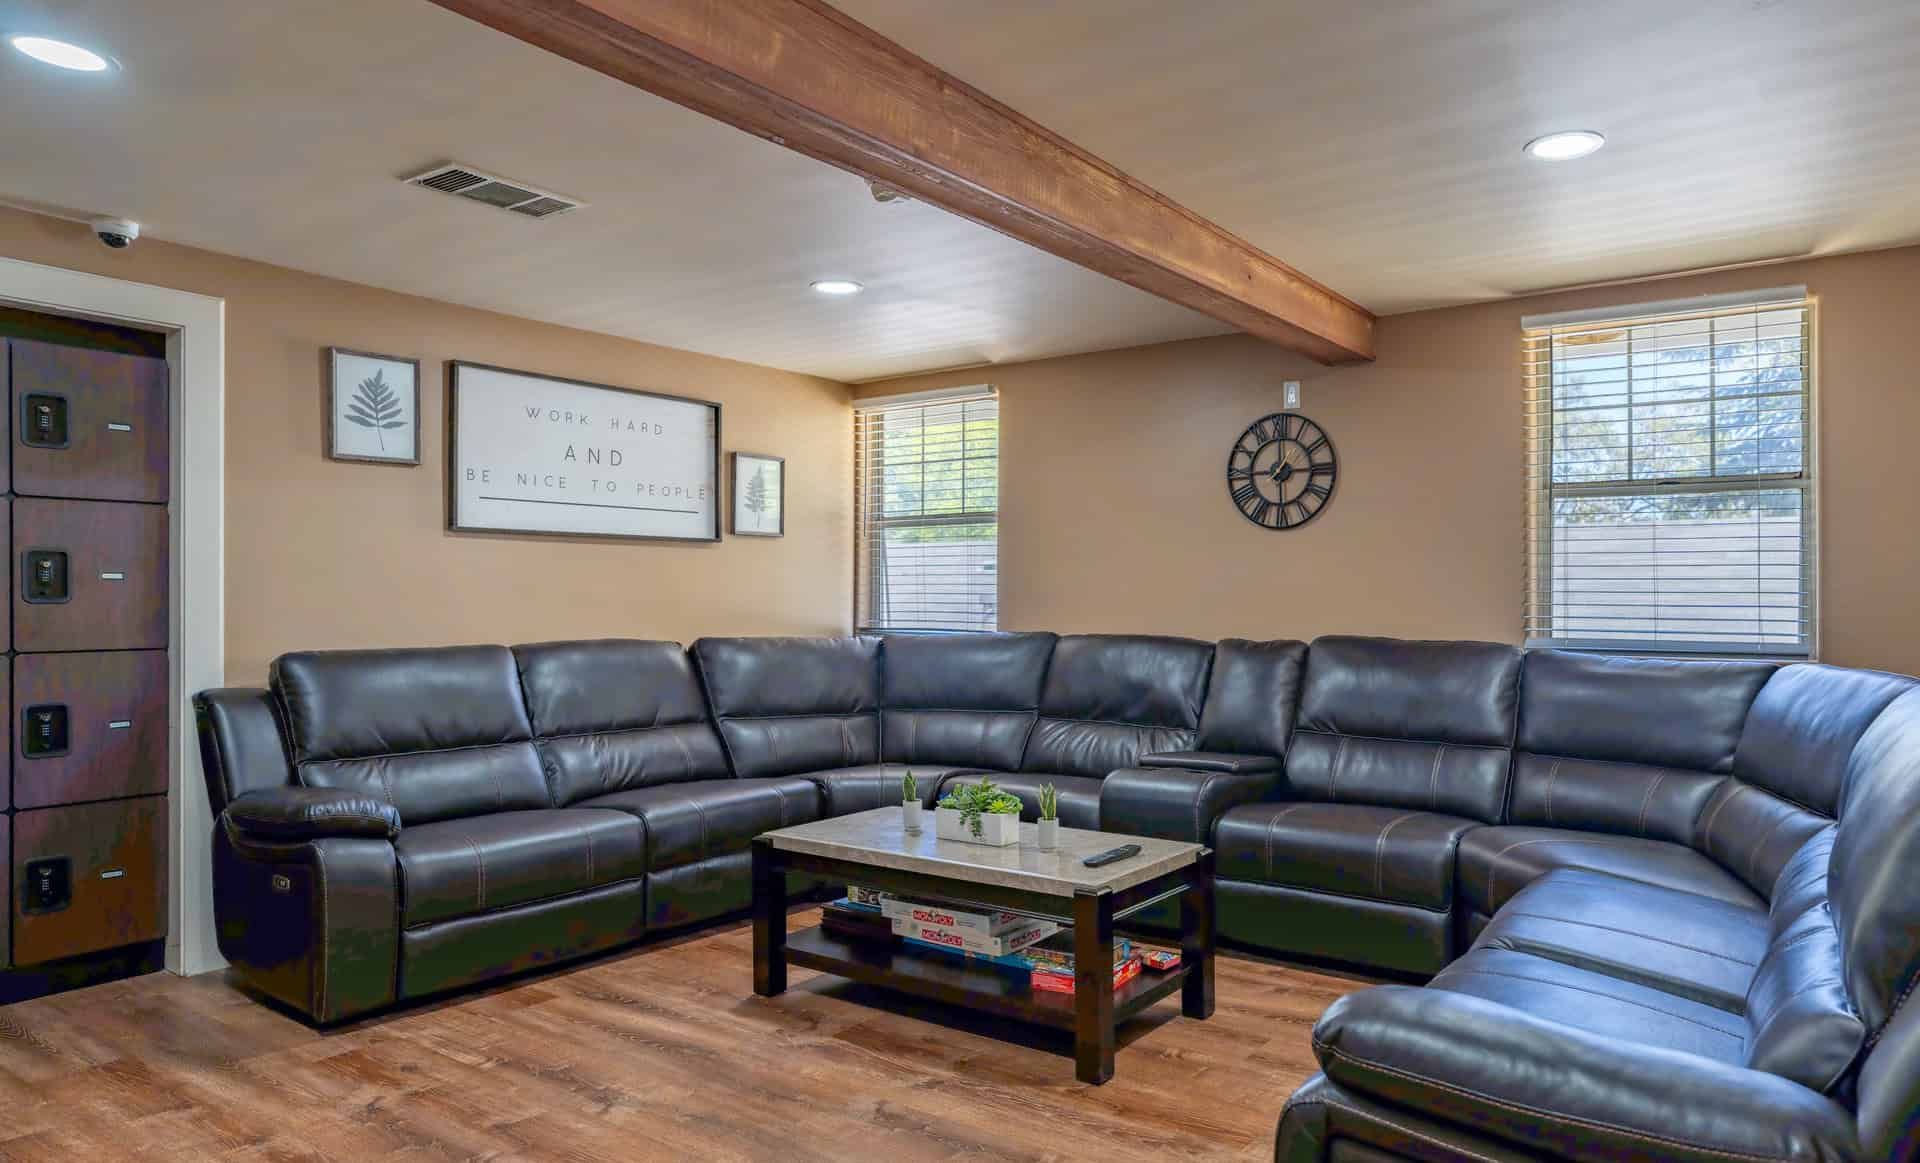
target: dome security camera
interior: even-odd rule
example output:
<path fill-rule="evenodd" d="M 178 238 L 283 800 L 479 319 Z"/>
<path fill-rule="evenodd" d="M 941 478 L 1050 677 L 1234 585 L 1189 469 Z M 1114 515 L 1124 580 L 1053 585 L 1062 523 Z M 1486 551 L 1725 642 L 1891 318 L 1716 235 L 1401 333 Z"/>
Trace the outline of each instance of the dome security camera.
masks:
<path fill-rule="evenodd" d="M 127 249 L 140 235 L 140 224 L 134 221 L 112 218 L 100 218 L 90 222 L 90 227 L 101 242 L 110 249 Z"/>

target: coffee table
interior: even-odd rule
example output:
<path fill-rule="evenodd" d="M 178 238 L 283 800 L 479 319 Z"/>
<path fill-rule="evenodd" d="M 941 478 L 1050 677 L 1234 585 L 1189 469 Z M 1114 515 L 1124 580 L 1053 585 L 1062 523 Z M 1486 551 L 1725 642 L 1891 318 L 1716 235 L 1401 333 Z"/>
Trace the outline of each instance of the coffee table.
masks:
<path fill-rule="evenodd" d="M 1057 851 L 1038 851 L 1035 824 L 1022 823 L 1020 845 L 1002 848 L 936 839 L 930 817 L 921 833 L 907 835 L 899 807 L 882 808 L 763 833 L 753 843 L 754 988 L 762 997 L 784 993 L 790 964 L 1002 1017 L 1072 1031 L 1078 1080 L 1100 1084 L 1114 1075 L 1115 1026 L 1179 990 L 1184 1016 L 1205 1020 L 1214 1009 L 1214 934 L 1211 850 L 1198 844 L 1061 827 Z M 792 870 L 906 895 L 932 897 L 1059 921 L 1073 925 L 1076 979 L 1072 995 L 1035 990 L 1014 971 L 904 944 L 850 941 L 815 927 L 787 932 L 787 874 Z M 1146 908 L 1179 898 L 1181 965 L 1167 972 L 1146 971 L 1116 990 L 1112 980 L 1115 927 Z M 1140 844 L 1140 855 L 1098 868 L 1084 867 L 1082 858 L 1124 844 Z"/>

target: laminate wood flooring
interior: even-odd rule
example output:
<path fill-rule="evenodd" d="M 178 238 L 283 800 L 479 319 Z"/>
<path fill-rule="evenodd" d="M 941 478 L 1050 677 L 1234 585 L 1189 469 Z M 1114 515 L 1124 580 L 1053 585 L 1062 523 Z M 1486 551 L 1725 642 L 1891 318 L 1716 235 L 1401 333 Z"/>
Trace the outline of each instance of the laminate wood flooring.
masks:
<path fill-rule="evenodd" d="M 742 923 L 320 1032 L 237 989 L 223 973 L 188 979 L 158 974 L 0 1008 L 0 1160 L 216 1159 L 221 1160 L 876 1160 L 893 1163 L 945 1160 L 1270 1160 L 1275 1123 L 1286 1095 L 1314 1070 L 1307 1035 L 1317 1015 L 1356 982 L 1223 954 L 1217 965 L 1217 1014 L 1205 1023 L 1181 1019 L 1176 997 L 1123 1028 L 1115 1078 L 1100 1088 L 1076 1083 L 1065 1036 L 1015 1026 L 1016 1041 L 994 1036 L 994 1024 L 793 968 L 789 992 L 772 1000 L 751 994 L 751 931 Z M 818 914 L 806 909 L 792 923 L 813 924 Z"/>

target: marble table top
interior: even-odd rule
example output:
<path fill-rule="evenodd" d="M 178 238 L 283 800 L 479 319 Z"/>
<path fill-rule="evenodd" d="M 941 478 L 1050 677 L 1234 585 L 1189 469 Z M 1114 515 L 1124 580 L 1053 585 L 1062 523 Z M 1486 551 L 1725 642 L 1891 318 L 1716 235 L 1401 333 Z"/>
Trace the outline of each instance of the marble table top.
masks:
<path fill-rule="evenodd" d="M 798 853 L 1069 898 L 1081 890 L 1118 892 L 1193 863 L 1204 849 L 1200 844 L 1061 827 L 1057 850 L 1044 853 L 1037 848 L 1037 824 L 1021 822 L 1019 844 L 1002 847 L 937 839 L 932 811 L 923 812 L 923 829 L 918 835 L 907 835 L 899 806 L 884 807 L 767 832 L 761 837 L 777 848 Z M 1140 855 L 1097 868 L 1089 868 L 1080 863 L 1085 857 L 1126 844 L 1140 845 Z"/>

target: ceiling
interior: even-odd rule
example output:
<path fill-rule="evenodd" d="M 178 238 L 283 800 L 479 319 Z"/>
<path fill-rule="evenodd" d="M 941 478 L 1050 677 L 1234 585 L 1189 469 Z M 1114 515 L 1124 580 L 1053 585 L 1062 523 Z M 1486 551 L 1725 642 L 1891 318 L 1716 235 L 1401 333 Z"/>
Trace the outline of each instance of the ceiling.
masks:
<path fill-rule="evenodd" d="M 1224 326 L 919 203 L 874 204 L 861 181 L 524 45 L 420 0 L 204 0 L 188 5 L 119 0 L 0 0 L 0 32 L 41 31 L 104 49 L 125 67 L 104 77 L 57 73 L 5 51 L 0 64 L 0 201 L 138 218 L 155 237 L 455 302 L 848 381 L 1222 333 Z M 1920 241 L 1920 5 L 1907 0 L 1447 0 L 1185 0 L 835 0 L 844 11 L 1380 314 L 1645 274 Z M 540 223 L 400 184 L 398 178 L 452 159 L 587 200 L 586 208 Z M 1611 140 L 1597 156 L 1557 166 L 1527 160 L 1518 146 L 1541 131 L 1600 128 Z M 847 300 L 816 296 L 806 284 L 822 277 L 853 277 L 869 289 Z"/>

